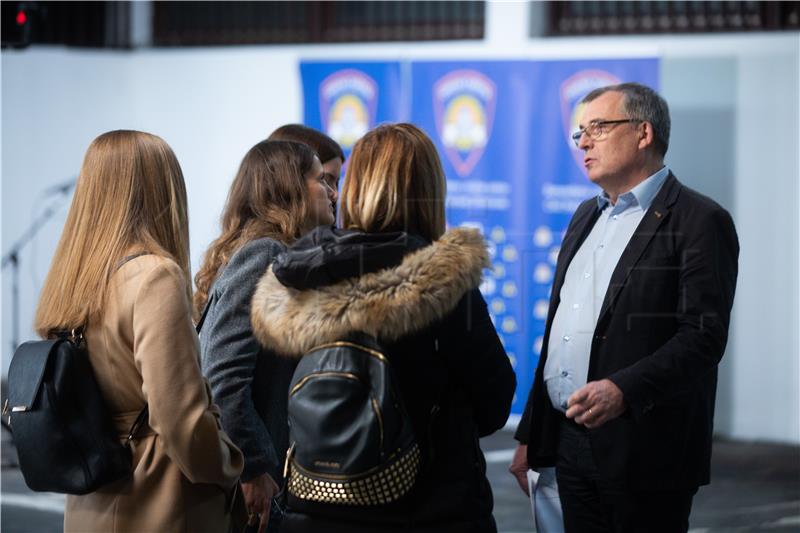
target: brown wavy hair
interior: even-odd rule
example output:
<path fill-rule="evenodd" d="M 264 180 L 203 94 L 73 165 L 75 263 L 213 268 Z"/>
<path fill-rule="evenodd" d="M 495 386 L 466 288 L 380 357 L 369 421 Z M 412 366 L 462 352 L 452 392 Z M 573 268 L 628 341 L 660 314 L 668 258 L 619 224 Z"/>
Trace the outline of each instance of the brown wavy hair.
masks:
<path fill-rule="evenodd" d="M 85 325 L 102 312 L 112 274 L 126 253 L 142 251 L 170 258 L 180 266 L 185 275 L 187 298 L 191 298 L 191 285 L 186 191 L 182 172 L 176 157 L 167 143 L 157 136 L 139 131 L 117 130 L 99 135 L 90 145 L 85 155 L 66 222 L 38 302 L 34 328 L 43 339 L 57 330 L 69 330 Z"/>
<path fill-rule="evenodd" d="M 308 146 L 294 142 L 265 140 L 252 147 L 244 157 L 231 187 L 221 218 L 222 233 L 210 246 L 195 279 L 194 309 L 197 314 L 201 313 L 206 304 L 211 286 L 237 250 L 252 240 L 269 237 L 289 245 L 303 233 L 308 215 L 307 188 L 304 176 L 311 168 L 315 154 Z"/>
<path fill-rule="evenodd" d="M 357 141 L 351 154 L 340 198 L 341 227 L 356 229 L 367 232 L 405 231 L 419 235 L 431 241 L 437 240 L 445 231 L 445 205 L 446 181 L 438 154 L 430 138 L 416 126 L 406 123 L 382 125 L 370 131 Z"/>

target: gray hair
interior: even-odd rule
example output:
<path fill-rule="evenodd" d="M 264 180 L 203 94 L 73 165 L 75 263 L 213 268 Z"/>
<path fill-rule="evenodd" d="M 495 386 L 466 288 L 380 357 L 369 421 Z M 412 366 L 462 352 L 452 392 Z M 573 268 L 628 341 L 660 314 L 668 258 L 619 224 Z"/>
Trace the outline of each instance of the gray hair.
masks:
<path fill-rule="evenodd" d="M 608 92 L 618 92 L 624 94 L 623 109 L 628 118 L 649 122 L 653 126 L 655 141 L 655 148 L 663 158 L 668 148 L 671 123 L 667 102 L 656 92 L 649 87 L 638 83 L 629 82 L 620 84 L 607 86 L 596 89 L 587 94 L 581 101 L 587 103 Z"/>

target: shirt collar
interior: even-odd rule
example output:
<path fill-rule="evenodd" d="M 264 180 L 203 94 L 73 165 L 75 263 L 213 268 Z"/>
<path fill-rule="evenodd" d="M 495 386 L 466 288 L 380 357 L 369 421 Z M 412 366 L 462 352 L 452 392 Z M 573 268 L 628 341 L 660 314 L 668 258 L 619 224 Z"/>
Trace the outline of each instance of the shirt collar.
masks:
<path fill-rule="evenodd" d="M 668 167 L 664 165 L 661 169 L 650 176 L 636 186 L 630 191 L 619 196 L 615 210 L 621 211 L 632 205 L 639 205 L 643 211 L 646 211 L 650 206 L 670 172 Z M 604 191 L 597 196 L 598 207 L 602 212 L 610 203 L 610 199 Z"/>

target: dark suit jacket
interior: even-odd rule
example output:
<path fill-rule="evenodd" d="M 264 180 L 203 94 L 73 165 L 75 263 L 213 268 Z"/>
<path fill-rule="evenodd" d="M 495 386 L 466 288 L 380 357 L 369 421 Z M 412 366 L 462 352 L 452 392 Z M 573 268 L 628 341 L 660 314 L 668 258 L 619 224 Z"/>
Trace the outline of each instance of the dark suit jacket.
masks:
<path fill-rule="evenodd" d="M 588 432 L 599 472 L 607 480 L 634 490 L 663 490 L 695 487 L 708 483 L 718 362 L 724 353 L 737 276 L 738 242 L 731 216 L 714 201 L 686 187 L 670 174 L 634 233 L 615 268 L 601 309 L 591 348 L 588 381 L 610 378 L 622 391 L 628 408 L 622 416 Z M 579 205 L 568 227 L 559 254 L 540 360 L 516 438 L 528 446 L 528 463 L 533 468 L 555 465 L 561 413 L 552 408 L 543 380 L 549 336 L 568 265 L 601 214 L 593 197 Z"/>

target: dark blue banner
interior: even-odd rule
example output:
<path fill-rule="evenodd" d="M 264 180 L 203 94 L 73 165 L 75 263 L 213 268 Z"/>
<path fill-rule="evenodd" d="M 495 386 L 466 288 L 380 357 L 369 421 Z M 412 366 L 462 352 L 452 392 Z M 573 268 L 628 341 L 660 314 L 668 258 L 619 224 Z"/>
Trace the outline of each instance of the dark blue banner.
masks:
<path fill-rule="evenodd" d="M 419 62 L 412 65 L 413 101 L 411 121 L 426 130 L 437 145 L 448 180 L 447 219 L 450 226 L 469 226 L 481 229 L 489 244 L 494 269 L 485 276 L 481 289 L 486 299 L 495 326 L 518 376 L 519 386 L 513 410 L 520 413 L 519 398 L 523 403 L 537 362 L 526 347 L 527 339 L 536 328 L 526 311 L 528 304 L 525 300 L 528 239 L 530 234 L 529 219 L 537 207 L 526 201 L 537 186 L 531 178 L 531 129 L 527 118 L 536 113 L 541 91 L 541 64 L 529 62 Z"/>
<path fill-rule="evenodd" d="M 568 135 L 577 129 L 580 99 L 594 88 L 624 81 L 637 81 L 658 89 L 658 59 L 632 60 L 447 62 L 413 62 L 408 65 L 385 63 L 365 64 L 375 68 L 369 74 L 379 87 L 378 96 L 397 99 L 377 109 L 369 127 L 383 121 L 409 120 L 425 130 L 437 145 L 448 180 L 447 215 L 449 226 L 471 226 L 481 229 L 488 241 L 494 270 L 487 273 L 481 289 L 487 301 L 494 324 L 517 373 L 518 387 L 512 411 L 521 414 L 538 363 L 552 280 L 562 235 L 574 210 L 581 201 L 598 193 L 584 173 L 581 154 Z M 324 83 L 334 72 L 365 71 L 362 64 L 303 63 L 301 67 L 304 82 L 307 124 L 324 130 L 335 138 L 343 139 L 334 125 L 335 115 L 329 102 L 341 98 L 335 77 L 331 89 L 323 90 Z M 401 78 L 401 72 L 408 72 L 408 79 Z M 360 85 L 355 80 L 342 85 Z"/>

